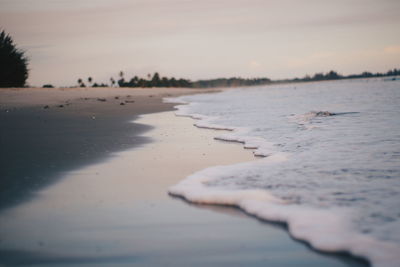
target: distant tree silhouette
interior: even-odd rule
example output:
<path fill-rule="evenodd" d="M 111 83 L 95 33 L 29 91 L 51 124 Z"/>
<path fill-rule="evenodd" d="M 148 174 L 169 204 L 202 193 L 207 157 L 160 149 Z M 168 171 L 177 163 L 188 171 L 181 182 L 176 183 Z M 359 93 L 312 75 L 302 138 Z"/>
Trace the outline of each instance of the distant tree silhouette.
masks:
<path fill-rule="evenodd" d="M 134 76 L 130 81 L 128 84 L 131 86 L 129 87 L 137 87 L 139 79 L 138 76 Z"/>
<path fill-rule="evenodd" d="M 92 77 L 88 77 L 88 81 L 89 85 L 91 85 L 93 80 Z"/>
<path fill-rule="evenodd" d="M 161 80 L 161 82 L 164 88 L 165 87 L 170 87 L 170 81 L 167 77 L 163 77 Z"/>
<path fill-rule="evenodd" d="M 124 76 L 124 72 L 122 71 L 121 70 L 119 74 L 120 78 L 118 81 L 118 85 L 121 87 L 124 87 L 125 81 Z"/>
<path fill-rule="evenodd" d="M 201 80 L 191 83 L 192 87 L 202 88 L 217 87 L 228 87 L 249 86 L 260 85 L 269 84 L 273 81 L 267 78 L 258 78 L 248 79 L 238 78 L 232 77 L 234 78 L 222 78 L 207 80 Z M 178 81 L 179 84 L 183 87 L 187 87 L 187 85 L 185 81 Z"/>
<path fill-rule="evenodd" d="M 169 79 L 166 77 L 161 78 L 159 74 L 160 73 L 155 72 L 153 75 L 149 74 L 147 75 L 148 79 L 140 78 L 137 75 L 132 78 L 127 82 L 126 82 L 124 77 L 120 74 L 121 79 L 117 82 L 120 87 L 143 87 L 141 88 L 148 87 L 192 87 L 192 82 L 186 79 L 181 79 L 177 80 L 174 78 Z"/>
<path fill-rule="evenodd" d="M 395 76 L 400 75 L 400 69 L 392 69 L 394 70 L 390 70 L 386 73 L 387 75 L 388 76 Z"/>
<path fill-rule="evenodd" d="M 115 81 L 113 77 L 110 78 L 111 86 L 113 87 L 115 85 Z"/>
<path fill-rule="evenodd" d="M 392 69 L 394 70 L 390 70 L 385 73 L 374 73 L 366 71 L 360 74 L 353 74 L 345 76 L 339 74 L 335 71 L 332 70 L 325 74 L 323 73 L 317 73 L 315 74 L 311 77 L 308 75 L 302 78 L 286 79 L 273 81 L 274 83 L 293 82 L 302 82 L 315 81 L 332 80 L 345 79 L 366 78 L 380 77 L 391 76 L 395 76 L 400 75 L 400 70 L 396 69 Z M 396 80 L 396 77 L 392 79 Z"/>
<path fill-rule="evenodd" d="M 178 85 L 176 80 L 173 76 L 170 80 L 170 83 L 171 87 L 177 87 L 177 85 Z"/>
<path fill-rule="evenodd" d="M 92 87 L 108 87 L 108 85 L 104 83 L 99 84 L 95 82 Z"/>
<path fill-rule="evenodd" d="M 141 78 L 140 78 L 138 82 L 137 87 L 148 87 L 148 83 L 145 79 Z"/>
<path fill-rule="evenodd" d="M 24 52 L 16 47 L 11 36 L 3 30 L 0 33 L 0 87 L 23 87 L 28 77 L 28 58 L 24 54 Z"/>
<path fill-rule="evenodd" d="M 324 80 L 324 74 L 322 73 L 318 73 L 314 74 L 314 75 L 312 79 L 313 80 L 315 81 Z"/>
<path fill-rule="evenodd" d="M 157 72 L 155 73 L 154 74 L 151 80 L 151 86 L 154 87 L 160 87 L 161 83 L 160 82 L 160 77 L 158 73 Z"/>
<path fill-rule="evenodd" d="M 366 72 L 364 72 L 360 75 L 363 77 L 373 77 L 374 75 L 370 72 L 365 71 Z"/>
<path fill-rule="evenodd" d="M 330 72 L 325 75 L 326 79 L 330 80 L 339 79 L 341 76 L 336 72 L 332 70 Z"/>

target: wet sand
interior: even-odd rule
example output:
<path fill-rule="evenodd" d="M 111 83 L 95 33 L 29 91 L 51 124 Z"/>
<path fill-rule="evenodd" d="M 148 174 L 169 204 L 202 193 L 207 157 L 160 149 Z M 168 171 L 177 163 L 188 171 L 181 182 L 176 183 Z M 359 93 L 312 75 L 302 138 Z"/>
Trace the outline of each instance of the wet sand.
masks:
<path fill-rule="evenodd" d="M 0 89 L 0 160 L 1 164 L 0 173 L 0 210 L 17 204 L 30 198 L 36 191 L 57 181 L 66 171 L 100 161 L 111 153 L 138 146 L 147 142 L 147 138 L 138 136 L 151 127 L 129 122 L 140 114 L 172 110 L 173 104 L 162 103 L 162 97 L 204 92 L 204 90 L 173 88 L 138 89 L 116 88 L 78 88 L 58 89 L 24 88 L 22 89 Z"/>
<path fill-rule="evenodd" d="M 118 111 L 110 98 L 106 102 L 111 104 L 109 108 L 102 102 L 94 102 L 94 109 L 87 110 L 86 104 L 81 105 L 82 113 L 74 113 L 59 126 L 71 123 L 79 117 L 90 116 L 95 111 L 96 120 L 104 116 L 105 121 L 96 127 L 83 120 L 79 127 L 88 125 L 85 131 L 72 132 L 65 138 L 65 130 L 54 135 L 57 152 L 68 150 L 79 138 L 64 146 L 62 141 L 71 135 L 89 137 L 90 144 L 102 147 L 91 153 L 95 159 L 82 160 L 79 153 L 87 153 L 87 146 L 75 147 L 76 164 L 66 164 L 61 172 L 58 165 L 54 173 L 46 173 L 50 181 L 29 190 L 30 197 L 8 206 L 0 212 L 0 265 L 11 266 L 213 266 L 366 266 L 363 262 L 344 255 L 317 253 L 302 243 L 293 241 L 283 226 L 259 221 L 234 208 L 192 205 L 168 195 L 167 188 L 194 172 L 209 166 L 256 160 L 250 151 L 244 149 L 238 144 L 216 141 L 212 130 L 198 129 L 192 126 L 193 122 L 190 118 L 175 117 L 172 111 L 145 115 L 131 123 L 135 115 Z M 120 122 L 113 127 L 123 124 L 124 128 L 109 132 L 109 123 L 115 120 Z M 52 157 L 38 159 L 43 169 Z M 104 142 L 121 142 L 104 149 Z M 21 155 L 28 152 L 24 146 L 17 146 Z M 28 135 L 32 130 L 27 125 L 23 134 Z M 72 161 L 73 157 L 59 160 L 60 162 Z M 170 110 L 172 106 L 158 103 L 163 107 Z M 33 150 L 30 155 L 33 159 L 37 151 Z M 37 107 L 32 108 L 38 112 L 45 112 Z M 57 117 L 68 112 L 65 108 Z M 18 113 L 18 109 L 6 114 Z M 41 145 L 47 141 L 40 138 Z M 13 133 L 17 134 L 18 126 Z M 49 133 L 43 130 L 42 135 Z"/>

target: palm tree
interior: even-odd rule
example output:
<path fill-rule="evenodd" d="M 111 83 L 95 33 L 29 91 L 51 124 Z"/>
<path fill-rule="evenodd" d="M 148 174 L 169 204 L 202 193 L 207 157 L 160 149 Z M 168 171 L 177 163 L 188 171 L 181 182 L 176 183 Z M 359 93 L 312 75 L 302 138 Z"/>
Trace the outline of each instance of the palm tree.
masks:
<path fill-rule="evenodd" d="M 156 72 L 155 72 L 151 80 L 151 86 L 154 87 L 159 87 L 160 85 L 160 77 L 158 73 Z"/>
<path fill-rule="evenodd" d="M 88 77 L 88 82 L 90 86 L 92 83 L 92 77 Z"/>
<path fill-rule="evenodd" d="M 123 70 L 122 72 L 121 70 L 119 74 L 120 78 L 117 83 L 118 83 L 118 84 L 120 87 L 124 87 L 125 85 L 124 75 Z"/>
<path fill-rule="evenodd" d="M 13 42 L 12 37 L 3 30 L 0 33 L 0 87 L 23 87 L 28 77 L 28 58 L 24 55 L 24 51 L 17 48 Z"/>
<path fill-rule="evenodd" d="M 79 86 L 81 86 L 81 85 L 83 81 L 80 77 L 77 81 Z"/>
<path fill-rule="evenodd" d="M 115 81 L 113 77 L 111 77 L 110 79 L 111 85 L 112 88 L 115 84 Z"/>

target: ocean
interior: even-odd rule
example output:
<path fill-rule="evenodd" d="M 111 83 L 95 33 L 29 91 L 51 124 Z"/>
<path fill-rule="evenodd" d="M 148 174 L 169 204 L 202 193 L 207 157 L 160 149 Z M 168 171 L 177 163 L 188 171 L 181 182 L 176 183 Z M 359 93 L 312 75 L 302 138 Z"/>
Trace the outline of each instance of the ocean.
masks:
<path fill-rule="evenodd" d="M 237 206 L 250 214 L 266 220 L 287 223 L 289 231 L 294 238 L 305 241 L 318 250 L 331 252 L 344 251 L 367 259 L 375 266 L 400 266 L 400 82 L 378 78 L 274 85 L 228 90 L 215 94 L 192 95 L 166 100 L 179 103 L 177 115 L 194 117 L 197 127 L 224 130 L 215 132 L 215 139 L 243 143 L 245 148 L 252 149 L 258 160 L 227 166 L 214 166 L 193 174 L 169 189 L 170 194 L 182 196 L 191 202 Z"/>

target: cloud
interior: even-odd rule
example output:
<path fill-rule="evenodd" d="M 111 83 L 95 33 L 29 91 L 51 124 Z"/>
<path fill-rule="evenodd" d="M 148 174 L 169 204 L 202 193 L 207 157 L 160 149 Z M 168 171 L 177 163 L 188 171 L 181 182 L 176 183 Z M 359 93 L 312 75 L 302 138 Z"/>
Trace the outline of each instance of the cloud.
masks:
<path fill-rule="evenodd" d="M 393 46 L 388 46 L 384 48 L 384 53 L 389 54 L 400 54 L 400 45 L 391 45 Z"/>

